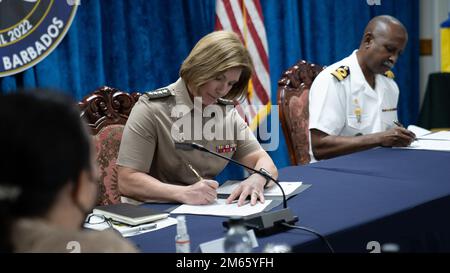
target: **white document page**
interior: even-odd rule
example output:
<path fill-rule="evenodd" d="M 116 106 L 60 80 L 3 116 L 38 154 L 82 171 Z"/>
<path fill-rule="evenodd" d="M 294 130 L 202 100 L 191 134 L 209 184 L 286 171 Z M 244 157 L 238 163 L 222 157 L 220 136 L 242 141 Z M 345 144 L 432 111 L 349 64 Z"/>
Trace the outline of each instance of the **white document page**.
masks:
<path fill-rule="evenodd" d="M 133 227 L 123 224 L 119 224 L 113 223 L 113 228 L 120 232 L 124 237 L 128 237 L 133 236 L 140 234 L 158 230 L 169 226 L 177 224 L 177 220 L 175 218 L 167 217 L 167 218 Z M 96 230 L 105 230 L 111 227 L 105 222 L 98 224 L 93 224 L 85 223 L 83 227 Z M 144 228 L 152 225 L 156 225 L 156 226 L 148 229 Z M 143 227 L 143 229 L 139 231 L 139 227 Z"/>
<path fill-rule="evenodd" d="M 226 204 L 226 199 L 217 199 L 213 204 L 205 205 L 181 205 L 172 211 L 171 214 L 191 214 L 202 215 L 225 216 L 246 216 L 257 213 L 261 212 L 273 201 L 269 200 L 265 200 L 264 205 L 257 201 L 257 204 L 253 206 L 248 202 L 244 205 L 239 207 L 237 205 L 237 201 L 230 204 Z"/>
<path fill-rule="evenodd" d="M 220 186 L 217 191 L 217 194 L 231 194 L 232 191 L 238 187 L 240 182 L 242 181 L 234 180 L 230 180 Z M 290 194 L 300 187 L 302 184 L 302 182 L 280 182 L 280 184 L 284 191 L 286 196 Z M 273 186 L 269 188 L 264 190 L 264 196 L 277 196 L 281 197 L 282 195 L 281 189 L 278 186 L 274 185 Z"/>
<path fill-rule="evenodd" d="M 414 125 L 409 125 L 407 129 L 412 132 L 417 136 L 415 137 L 421 137 L 423 136 L 431 133 L 432 132 L 428 130 Z"/>
<path fill-rule="evenodd" d="M 410 146 L 408 147 L 403 147 L 401 148 L 408 149 L 429 150 L 440 151 L 450 151 L 450 141 L 440 141 L 423 139 L 419 139 L 413 142 L 412 142 Z"/>
<path fill-rule="evenodd" d="M 439 140 L 440 141 L 450 141 L 450 131 L 441 131 L 437 132 L 425 135 L 425 136 L 420 137 L 420 139 Z"/>

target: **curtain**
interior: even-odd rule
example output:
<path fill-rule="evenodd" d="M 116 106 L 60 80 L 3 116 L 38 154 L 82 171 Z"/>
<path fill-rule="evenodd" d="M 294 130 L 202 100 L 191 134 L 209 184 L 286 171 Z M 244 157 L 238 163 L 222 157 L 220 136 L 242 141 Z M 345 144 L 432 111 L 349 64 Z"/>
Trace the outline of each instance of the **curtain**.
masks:
<path fill-rule="evenodd" d="M 301 59 L 321 65 L 329 65 L 351 54 L 353 50 L 358 48 L 366 25 L 371 18 L 377 15 L 387 14 L 398 18 L 405 26 L 409 34 L 409 40 L 404 52 L 393 71 L 396 75 L 396 81 L 400 88 L 399 111 L 399 118 L 402 123 L 407 125 L 416 123 L 419 109 L 419 20 L 419 0 L 380 0 L 381 5 L 368 5 L 367 0 L 343 0 L 339 1 L 331 0 L 305 0 L 301 1 L 293 0 L 263 0 L 262 4 L 268 38 L 270 67 L 272 86 L 272 102 L 276 104 L 277 81 L 285 70 Z M 284 141 L 280 141 L 280 146 L 278 150 L 270 154 L 279 167 L 288 165 L 287 150 Z M 284 139 L 281 129 L 279 138 Z"/>
<path fill-rule="evenodd" d="M 181 63 L 194 45 L 200 38 L 214 29 L 215 0 L 114 0 L 84 0 L 81 4 L 70 30 L 60 45 L 44 60 L 31 69 L 16 75 L 0 79 L 0 93 L 12 92 L 19 87 L 50 87 L 64 90 L 78 100 L 103 84 L 130 92 L 150 90 L 164 86 L 176 80 Z M 407 28 L 409 35 L 408 44 L 395 69 L 396 80 L 400 88 L 399 116 L 402 123 L 406 125 L 417 122 L 419 99 L 419 10 L 418 0 L 382 0 L 380 5 L 368 5 L 366 0 L 302 0 L 261 0 L 269 47 L 269 57 L 272 86 L 271 100 L 273 105 L 277 104 L 276 100 L 277 82 L 282 73 L 300 59 L 323 65 L 329 65 L 351 54 L 359 45 L 365 25 L 375 15 L 388 14 L 398 18 Z M 279 168 L 290 164 L 287 150 L 281 128 L 279 132 L 279 149 L 269 153 Z M 232 170 L 224 173 L 222 179 L 232 177 L 236 172 Z"/>
<path fill-rule="evenodd" d="M 175 81 L 178 77 L 178 70 L 183 60 L 197 41 L 203 36 L 213 30 L 215 6 L 214 1 L 154 0 L 117 0 L 113 1 L 105 0 L 82 1 L 72 26 L 61 44 L 44 60 L 33 68 L 17 75 L 0 79 L 0 87 L 3 93 L 12 91 L 18 87 L 50 87 L 64 90 L 73 95 L 76 100 L 80 100 L 86 95 L 102 85 L 106 85 L 127 91 L 145 91 L 161 87 Z"/>

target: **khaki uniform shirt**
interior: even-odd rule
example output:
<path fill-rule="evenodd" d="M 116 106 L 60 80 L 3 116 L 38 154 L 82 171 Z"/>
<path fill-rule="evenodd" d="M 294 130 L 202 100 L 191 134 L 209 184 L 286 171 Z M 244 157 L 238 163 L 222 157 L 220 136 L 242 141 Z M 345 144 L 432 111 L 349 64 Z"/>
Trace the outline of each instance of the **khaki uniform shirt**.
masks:
<path fill-rule="evenodd" d="M 397 120 L 397 106 L 399 94 L 399 88 L 393 79 L 383 75 L 377 74 L 375 77 L 375 90 L 368 84 L 359 65 L 355 50 L 350 56 L 328 67 L 319 74 L 314 81 L 311 87 L 309 95 L 309 129 L 317 129 L 324 132 L 329 135 L 346 136 L 350 136 L 370 134 L 385 131 L 395 125 L 393 121 Z M 313 156 L 310 136 L 310 150 L 311 162 L 317 161 Z M 340 70 L 342 74 L 339 80 L 334 76 Z"/>
<path fill-rule="evenodd" d="M 50 225 L 42 220 L 26 219 L 19 219 L 13 226 L 11 239 L 15 252 L 24 253 L 22 252 L 68 253 L 72 252 L 83 253 L 104 253 L 129 252 L 134 253 L 139 251 L 134 246 L 120 235 L 112 230 L 104 231 L 83 230 L 77 231 L 69 231 Z"/>
<path fill-rule="evenodd" d="M 210 150 L 230 158 L 239 160 L 253 152 L 262 149 L 254 135 L 232 105 L 216 104 L 208 107 L 202 112 L 201 103 L 193 103 L 190 98 L 184 81 L 180 77 L 178 81 L 164 88 L 143 95 L 133 108 L 124 130 L 117 162 L 118 165 L 128 167 L 146 173 L 163 182 L 178 185 L 190 185 L 200 180 L 196 173 L 187 165 L 190 164 L 202 178 L 213 178 L 223 170 L 228 161 L 202 151 L 192 150 L 188 151 L 176 149 L 175 142 L 195 142 Z"/>

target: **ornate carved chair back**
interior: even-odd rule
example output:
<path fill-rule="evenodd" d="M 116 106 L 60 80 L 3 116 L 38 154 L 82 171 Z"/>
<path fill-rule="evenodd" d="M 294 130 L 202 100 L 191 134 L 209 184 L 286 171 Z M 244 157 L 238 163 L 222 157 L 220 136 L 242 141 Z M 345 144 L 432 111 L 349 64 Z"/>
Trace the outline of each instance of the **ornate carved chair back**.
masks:
<path fill-rule="evenodd" d="M 116 163 L 124 126 L 128 118 L 132 108 L 140 96 L 140 93 L 135 93 L 129 94 L 116 89 L 104 86 L 96 90 L 91 94 L 86 96 L 79 104 L 81 112 L 81 118 L 87 122 L 95 146 L 96 154 L 96 158 L 100 173 L 99 181 L 99 190 L 98 205 L 104 205 L 120 203 L 120 195 L 118 187 L 118 177 Z"/>
<path fill-rule="evenodd" d="M 309 90 L 314 79 L 324 68 L 324 67 L 301 60 L 293 66 L 286 70 L 278 82 L 277 98 L 279 107 L 279 114 L 280 120 L 287 145 L 292 165 L 306 164 L 310 162 L 309 149 L 309 97 Z"/>

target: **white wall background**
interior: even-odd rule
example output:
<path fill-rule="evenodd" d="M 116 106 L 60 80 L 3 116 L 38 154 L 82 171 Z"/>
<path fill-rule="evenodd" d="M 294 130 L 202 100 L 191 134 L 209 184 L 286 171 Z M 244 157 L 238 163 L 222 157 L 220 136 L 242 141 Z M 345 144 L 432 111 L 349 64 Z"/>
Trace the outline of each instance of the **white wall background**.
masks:
<path fill-rule="evenodd" d="M 421 56 L 419 64 L 420 64 L 420 106 L 421 108 L 424 96 L 429 73 L 439 72 L 441 67 L 440 56 L 440 24 L 448 18 L 450 10 L 450 0 L 420 0 L 420 39 L 432 39 L 433 47 L 432 56 Z"/>

